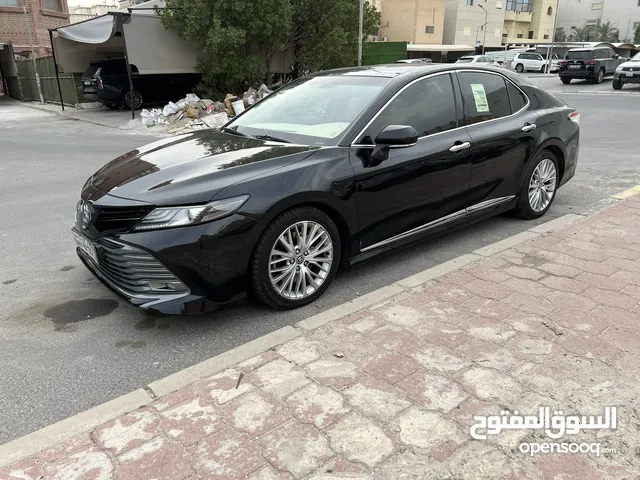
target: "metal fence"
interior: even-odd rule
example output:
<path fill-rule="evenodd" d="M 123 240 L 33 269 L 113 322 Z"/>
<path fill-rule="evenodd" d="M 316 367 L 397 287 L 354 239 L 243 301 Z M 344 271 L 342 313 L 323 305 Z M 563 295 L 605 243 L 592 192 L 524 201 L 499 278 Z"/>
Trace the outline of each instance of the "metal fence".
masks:
<path fill-rule="evenodd" d="M 36 77 L 32 60 L 16 60 L 17 77 L 6 77 L 9 96 L 23 101 L 40 100 L 37 86 Z M 40 79 L 45 102 L 52 103 L 61 103 L 56 79 L 54 62 L 52 56 L 35 59 Z M 65 105 L 75 105 L 86 101 L 82 91 L 81 74 L 69 74 L 59 73 L 60 85 Z"/>

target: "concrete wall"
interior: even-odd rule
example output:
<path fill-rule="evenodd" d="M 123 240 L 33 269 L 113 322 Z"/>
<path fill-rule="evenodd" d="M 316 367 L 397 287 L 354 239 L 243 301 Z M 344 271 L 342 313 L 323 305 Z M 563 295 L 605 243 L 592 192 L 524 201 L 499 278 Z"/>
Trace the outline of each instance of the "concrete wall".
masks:
<path fill-rule="evenodd" d="M 567 34 L 571 34 L 571 27 L 576 26 L 581 28 L 585 26 L 588 21 L 598 21 L 605 22 L 610 21 L 615 27 L 619 29 L 621 40 L 628 39 L 633 41 L 634 29 L 634 24 L 640 24 L 640 7 L 637 0 L 609 0 L 605 1 L 601 0 L 560 0 L 558 8 L 558 27 L 562 27 Z"/>
<path fill-rule="evenodd" d="M 443 31 L 445 8 L 445 0 L 381 0 L 373 4 L 380 10 L 382 15 L 380 37 L 387 37 L 389 41 L 404 41 L 421 44 L 443 44 Z M 426 33 L 426 26 L 434 26 L 433 34 Z"/>
<path fill-rule="evenodd" d="M 487 16 L 486 47 L 500 47 L 501 41 L 504 15 L 503 2 L 496 0 L 473 0 L 473 5 L 467 5 L 467 0 L 447 0 L 446 4 L 444 44 L 451 44 L 476 45 L 476 41 L 482 42 L 484 38 L 484 31 L 480 28 L 485 22 L 485 12 L 479 5 L 483 6 L 488 12 Z"/>
<path fill-rule="evenodd" d="M 23 0 L 19 0 L 20 8 L 6 7 L 0 7 L 0 43 L 9 41 L 13 43 L 15 53 L 30 51 L 30 46 L 22 6 L 25 1 L 35 50 L 38 57 L 51 55 L 51 48 L 48 29 L 66 25 L 69 23 L 67 0 L 60 0 L 64 12 L 47 11 L 44 7 L 44 0 Z"/>

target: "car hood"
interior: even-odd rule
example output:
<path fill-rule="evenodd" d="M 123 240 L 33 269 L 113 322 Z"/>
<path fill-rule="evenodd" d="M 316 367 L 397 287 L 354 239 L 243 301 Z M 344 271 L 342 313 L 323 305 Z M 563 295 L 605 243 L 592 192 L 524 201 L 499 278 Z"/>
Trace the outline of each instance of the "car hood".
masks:
<path fill-rule="evenodd" d="M 626 61 L 618 66 L 618 68 L 626 68 L 631 67 L 635 70 L 636 70 L 640 71 L 640 61 Z"/>
<path fill-rule="evenodd" d="M 280 143 L 239 136 L 214 130 L 199 131 L 161 140 L 136 149 L 113 160 L 91 176 L 83 189 L 83 199 L 97 201 L 106 194 L 123 199 L 160 205 L 188 205 L 208 202 L 226 187 L 304 159 L 321 147 Z"/>

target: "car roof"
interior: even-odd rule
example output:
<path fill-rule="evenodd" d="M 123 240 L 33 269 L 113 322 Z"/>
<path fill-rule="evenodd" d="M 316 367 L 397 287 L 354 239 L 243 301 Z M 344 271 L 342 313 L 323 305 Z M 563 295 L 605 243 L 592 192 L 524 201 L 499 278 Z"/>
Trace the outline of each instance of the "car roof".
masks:
<path fill-rule="evenodd" d="M 523 81 L 521 76 L 510 72 L 503 68 L 487 65 L 480 65 L 471 67 L 467 64 L 445 63 L 396 63 L 392 64 L 386 64 L 356 67 L 350 67 L 338 69 L 322 71 L 310 74 L 309 77 L 332 76 L 351 76 L 396 78 L 408 81 L 421 77 L 427 74 L 447 71 L 466 70 L 472 68 L 475 70 L 483 70 L 500 74 L 520 85 Z"/>
<path fill-rule="evenodd" d="M 583 52 L 591 51 L 599 49 L 607 49 L 612 47 L 603 46 L 599 46 L 597 47 L 582 47 L 569 49 L 568 52 L 576 52 L 585 51 Z"/>

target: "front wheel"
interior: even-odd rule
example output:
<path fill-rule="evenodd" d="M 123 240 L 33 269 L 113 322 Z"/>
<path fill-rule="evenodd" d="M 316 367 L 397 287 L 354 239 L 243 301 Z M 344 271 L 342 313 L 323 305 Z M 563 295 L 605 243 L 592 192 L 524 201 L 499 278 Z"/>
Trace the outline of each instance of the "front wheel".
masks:
<path fill-rule="evenodd" d="M 545 150 L 540 153 L 529 163 L 524 172 L 523 180 L 514 212 L 518 216 L 525 219 L 532 219 L 539 218 L 547 212 L 554 200 L 559 182 L 559 178 L 558 159 L 549 151 Z"/>
<path fill-rule="evenodd" d="M 288 309 L 298 308 L 314 301 L 324 293 L 335 276 L 340 262 L 341 250 L 339 231 L 329 216 L 319 209 L 311 207 L 298 207 L 282 213 L 269 225 L 258 242 L 251 261 L 250 276 L 253 296 L 262 303 L 273 308 Z"/>
<path fill-rule="evenodd" d="M 523 64 L 517 64 L 515 68 L 515 71 L 519 73 L 520 73 L 524 72 L 524 68 Z"/>
<path fill-rule="evenodd" d="M 612 82 L 612 85 L 613 89 L 618 90 L 620 90 L 621 89 L 623 85 L 621 81 L 619 80 L 615 80 L 615 78 Z"/>

